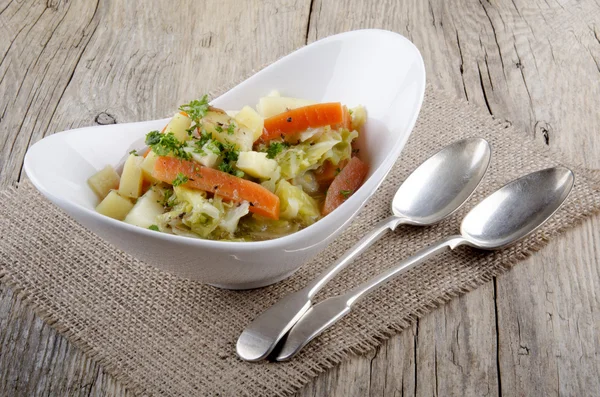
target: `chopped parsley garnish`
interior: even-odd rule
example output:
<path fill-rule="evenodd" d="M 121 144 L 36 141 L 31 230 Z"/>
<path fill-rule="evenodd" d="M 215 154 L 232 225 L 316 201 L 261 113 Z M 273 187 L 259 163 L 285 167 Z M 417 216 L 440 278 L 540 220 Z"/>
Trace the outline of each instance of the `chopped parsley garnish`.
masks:
<path fill-rule="evenodd" d="M 222 146 L 218 141 L 212 139 L 212 134 L 208 134 L 205 130 L 204 133 L 199 140 L 195 140 L 194 143 L 195 147 L 194 152 L 200 154 L 203 156 L 207 155 L 206 150 L 207 150 L 217 155 L 220 155 Z"/>
<path fill-rule="evenodd" d="M 180 111 L 184 111 L 192 120 L 199 124 L 199 120 L 203 118 L 209 110 L 208 97 L 209 96 L 205 95 L 199 100 L 194 100 L 187 104 L 180 106 L 179 109 Z"/>
<path fill-rule="evenodd" d="M 150 146 L 153 145 L 160 143 L 162 136 L 160 132 L 156 130 L 149 132 L 146 136 L 145 143 Z"/>
<path fill-rule="evenodd" d="M 221 125 L 217 124 L 215 127 L 215 130 L 220 133 L 224 132 L 223 131 L 223 129 Z"/>
<path fill-rule="evenodd" d="M 219 164 L 218 168 L 220 171 L 232 174 L 236 171 L 235 170 L 232 164 L 224 161 L 220 164 Z"/>
<path fill-rule="evenodd" d="M 175 199 L 174 192 L 173 190 L 167 189 L 168 190 L 164 190 L 163 196 L 163 200 L 159 203 L 165 207 L 171 208 L 174 204 Z"/>
<path fill-rule="evenodd" d="M 195 147 L 194 152 L 199 154 L 205 157 L 206 153 L 203 148 L 205 143 L 201 140 L 196 140 L 194 143 Z"/>
<path fill-rule="evenodd" d="M 173 180 L 172 185 L 175 187 L 183 184 L 188 182 L 189 180 L 189 178 L 180 172 L 180 173 L 177 174 L 177 177 Z"/>
<path fill-rule="evenodd" d="M 336 175 L 338 175 L 341 171 L 342 170 L 338 167 L 337 169 L 336 167 L 335 174 Z"/>
<path fill-rule="evenodd" d="M 158 226 L 153 224 L 154 225 L 151 225 L 147 228 L 154 231 L 159 231 L 159 230 Z"/>
<path fill-rule="evenodd" d="M 136 149 L 132 150 L 128 153 L 131 154 L 135 155 L 133 156 L 138 156 L 138 154 L 136 150 L 134 150 Z"/>
<path fill-rule="evenodd" d="M 353 190 L 340 190 L 339 192 L 346 200 L 353 192 Z"/>
<path fill-rule="evenodd" d="M 227 134 L 229 135 L 233 135 L 235 131 L 235 127 L 236 127 L 234 123 L 233 122 L 228 126 L 227 130 Z"/>
<path fill-rule="evenodd" d="M 245 175 L 243 171 L 236 169 L 235 168 L 231 163 L 223 161 L 221 164 L 219 164 L 218 168 L 220 171 L 228 173 L 241 178 Z"/>
<path fill-rule="evenodd" d="M 217 155 L 220 155 L 221 153 L 221 145 L 219 145 L 219 142 L 214 140 L 212 140 L 206 143 L 206 149 L 211 151 L 212 152 Z"/>
<path fill-rule="evenodd" d="M 267 158 L 272 159 L 273 159 L 287 147 L 289 146 L 289 144 L 285 142 L 272 142 L 267 149 Z"/>
<path fill-rule="evenodd" d="M 172 132 L 165 134 L 163 134 L 158 131 L 151 131 L 146 136 L 145 142 L 158 156 L 166 156 L 171 153 L 175 156 L 188 161 L 192 156 L 184 150 L 185 144 L 177 139 Z"/>
<path fill-rule="evenodd" d="M 224 152 L 224 161 L 230 162 L 235 161 L 237 161 L 239 156 L 239 152 L 236 148 L 235 144 L 231 143 L 227 143 L 225 144 L 221 144 L 222 148 Z"/>
<path fill-rule="evenodd" d="M 203 147 L 205 144 L 213 139 L 212 134 L 207 132 L 205 128 L 201 126 L 200 127 L 200 134 L 199 138 L 195 140 L 194 144 L 198 147 Z"/>
<path fill-rule="evenodd" d="M 232 143 L 223 143 L 214 141 L 217 145 L 223 158 L 222 162 L 219 164 L 218 169 L 222 171 L 239 177 L 243 177 L 244 173 L 234 167 L 235 162 L 237 161 L 239 156 L 239 152 L 236 148 L 236 145 Z"/>

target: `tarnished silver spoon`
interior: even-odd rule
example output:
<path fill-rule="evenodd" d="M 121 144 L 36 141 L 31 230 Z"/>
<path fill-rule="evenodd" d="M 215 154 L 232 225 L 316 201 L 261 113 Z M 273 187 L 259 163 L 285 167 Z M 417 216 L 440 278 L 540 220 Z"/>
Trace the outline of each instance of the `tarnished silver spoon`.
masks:
<path fill-rule="evenodd" d="M 543 170 L 529 174 L 506 185 L 489 196 L 473 208 L 462 221 L 460 234 L 448 237 L 421 250 L 380 275 L 344 294 L 329 298 L 311 307 L 291 329 L 275 360 L 282 361 L 290 359 L 310 341 L 350 312 L 352 306 L 366 295 L 393 278 L 418 265 L 434 255 L 464 245 L 486 250 L 493 250 L 505 247 L 528 235 L 544 223 L 565 201 L 574 184 L 574 174 L 569 169 L 558 167 Z"/>
<path fill-rule="evenodd" d="M 381 221 L 364 237 L 318 277 L 302 289 L 286 296 L 261 314 L 244 330 L 238 339 L 236 349 L 239 356 L 246 361 L 258 361 L 267 357 L 281 339 L 311 306 L 311 300 L 324 285 L 349 264 L 359 254 L 368 248 L 388 230 L 394 230 L 399 224 L 407 224 L 425 226 L 437 223 L 458 209 L 472 194 L 484 176 L 491 158 L 491 148 L 486 140 L 479 138 L 468 138 L 454 143 L 446 147 L 421 164 L 401 185 L 395 195 L 392 204 L 393 215 Z"/>

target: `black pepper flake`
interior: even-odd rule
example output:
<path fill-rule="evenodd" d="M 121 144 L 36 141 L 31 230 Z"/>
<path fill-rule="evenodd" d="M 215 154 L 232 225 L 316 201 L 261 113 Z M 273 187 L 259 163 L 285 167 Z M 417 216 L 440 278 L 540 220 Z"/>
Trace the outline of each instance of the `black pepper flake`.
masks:
<path fill-rule="evenodd" d="M 286 121 L 288 122 L 292 122 L 292 117 L 288 117 Z"/>
<path fill-rule="evenodd" d="M 215 185 L 214 188 L 214 190 L 217 190 L 218 189 L 218 185 Z"/>
<path fill-rule="evenodd" d="M 252 208 L 254 205 L 251 201 L 249 204 Z"/>

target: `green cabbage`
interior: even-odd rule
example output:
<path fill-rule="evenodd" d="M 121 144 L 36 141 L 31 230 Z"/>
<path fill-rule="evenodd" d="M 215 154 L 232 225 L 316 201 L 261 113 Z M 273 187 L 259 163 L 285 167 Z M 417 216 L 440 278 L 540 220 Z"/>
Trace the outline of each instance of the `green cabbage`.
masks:
<path fill-rule="evenodd" d="M 249 212 L 249 202 L 239 204 L 231 202 L 223 202 L 222 197 L 216 196 L 208 200 L 206 192 L 177 185 L 174 189 L 175 204 L 170 211 L 157 217 L 158 225 L 161 231 L 167 230 L 180 235 L 198 235 L 204 238 L 217 238 L 222 239 L 231 238 L 236 231 L 239 220 Z"/>
<path fill-rule="evenodd" d="M 352 120 L 352 128 L 356 130 L 360 130 L 366 122 L 367 115 L 366 112 L 365 108 L 362 106 L 358 106 L 352 109 L 351 108 Z"/>
<path fill-rule="evenodd" d="M 281 180 L 278 184 L 275 193 L 280 199 L 281 204 L 280 211 L 280 218 L 291 220 L 297 220 L 306 226 L 310 225 L 318 220 L 320 216 L 320 212 L 318 204 L 313 198 L 303 191 L 301 187 L 295 186 L 285 180 Z"/>
<path fill-rule="evenodd" d="M 221 219 L 218 227 L 232 235 L 234 234 L 238 226 L 240 219 L 249 213 L 249 209 L 250 205 L 247 201 L 245 201 L 238 205 L 234 203 L 225 204 L 225 214 Z"/>
<path fill-rule="evenodd" d="M 255 214 L 254 215 L 243 218 L 239 224 L 238 234 L 248 241 L 256 241 L 267 240 L 281 237 L 296 232 L 300 229 L 300 224 L 296 222 L 284 219 L 274 220 Z"/>
<path fill-rule="evenodd" d="M 193 232 L 204 238 L 208 238 L 211 233 L 218 227 L 219 222 L 223 215 L 222 209 L 212 203 L 207 198 L 205 192 L 199 190 L 184 188 L 186 187 L 178 186 L 173 188 L 179 205 L 184 205 L 184 213 L 181 219 L 182 223 L 188 227 Z"/>
<path fill-rule="evenodd" d="M 315 169 L 322 165 L 326 160 L 330 160 L 335 166 L 341 161 L 350 158 L 352 151 L 351 144 L 354 139 L 358 137 L 358 131 L 338 130 L 325 129 L 321 134 L 316 135 L 314 139 L 292 146 L 277 156 L 277 160 L 281 168 L 281 176 L 285 179 L 292 179 L 304 173 L 305 171 Z"/>

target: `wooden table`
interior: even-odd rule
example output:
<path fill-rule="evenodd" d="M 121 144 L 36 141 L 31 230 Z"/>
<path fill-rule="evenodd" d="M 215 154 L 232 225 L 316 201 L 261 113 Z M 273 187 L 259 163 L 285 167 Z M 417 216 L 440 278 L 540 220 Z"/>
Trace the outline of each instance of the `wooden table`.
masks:
<path fill-rule="evenodd" d="M 499 118 L 509 120 L 530 137 L 564 152 L 569 160 L 600 169 L 600 3 L 590 0 L 571 1 L 551 0 L 369 1 L 365 0 L 205 1 L 168 1 L 0 0 L 0 187 L 14 184 L 23 177 L 21 169 L 24 154 L 30 144 L 53 132 L 83 126 L 144 120 L 168 115 L 176 105 L 230 81 L 309 42 L 339 32 L 361 28 L 380 28 L 398 31 L 414 41 L 423 53 L 430 83 L 465 98 Z M 434 311 L 369 355 L 355 358 L 315 380 L 298 394 L 302 396 L 498 395 L 597 395 L 600 391 L 600 217 L 595 217 L 558 239 L 540 253 L 516 266 L 512 271 Z M 0 288 L 0 395 L 128 395 L 123 387 L 28 309 L 16 294 L 5 287 Z"/>

